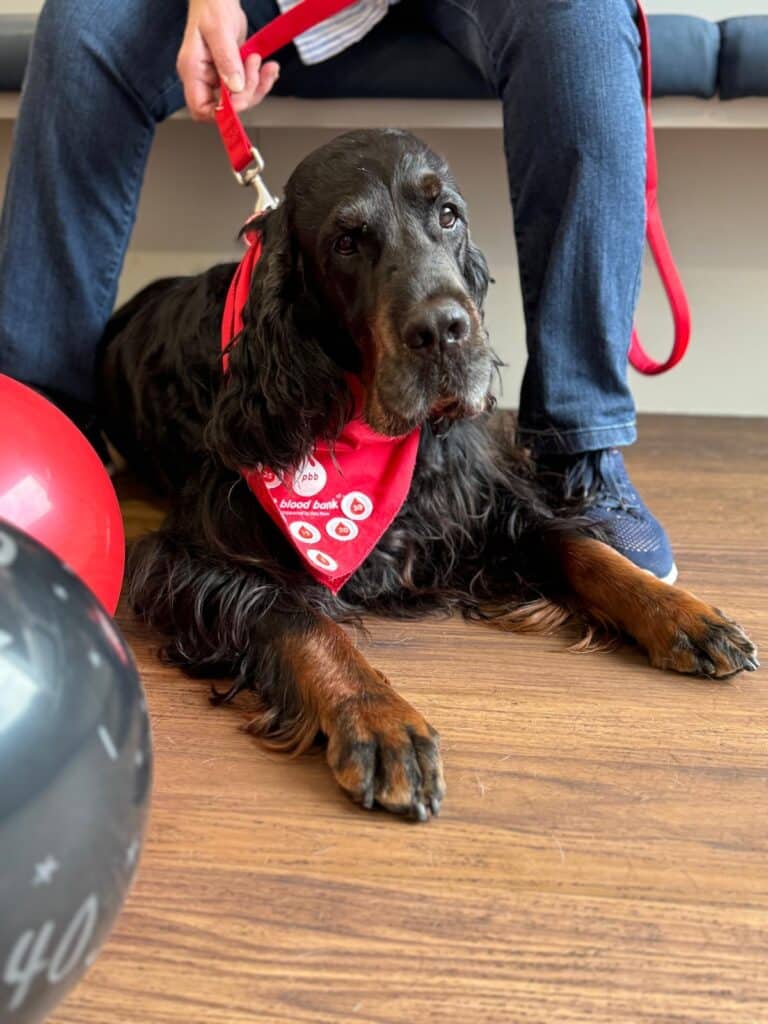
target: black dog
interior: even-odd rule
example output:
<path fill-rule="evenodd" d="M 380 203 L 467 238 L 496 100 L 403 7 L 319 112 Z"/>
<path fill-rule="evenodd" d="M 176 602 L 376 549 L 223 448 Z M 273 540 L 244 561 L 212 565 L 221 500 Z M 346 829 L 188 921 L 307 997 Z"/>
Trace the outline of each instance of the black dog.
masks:
<path fill-rule="evenodd" d="M 424 820 L 438 810 L 445 791 L 436 732 L 365 660 L 338 624 L 364 612 L 414 616 L 453 609 L 513 630 L 550 629 L 574 617 L 636 638 L 656 666 L 717 677 L 756 667 L 755 649 L 741 629 L 715 609 L 645 573 L 601 542 L 583 520 L 553 514 L 537 488 L 526 454 L 515 448 L 490 412 L 495 362 L 483 325 L 482 309 L 489 278 L 485 260 L 470 238 L 464 201 L 445 163 L 414 136 L 396 131 L 362 131 L 343 135 L 306 158 L 288 181 L 284 203 L 258 223 L 264 246 L 225 380 L 219 339 L 223 307 L 234 265 L 219 266 L 200 276 L 162 281 L 148 287 L 113 317 L 107 332 L 101 371 L 102 410 L 112 440 L 135 466 L 172 495 L 172 510 L 163 528 L 135 545 L 129 566 L 130 597 L 137 612 L 170 637 L 166 654 L 192 674 L 233 678 L 224 701 L 246 687 L 256 691 L 262 710 L 254 726 L 268 742 L 285 749 L 304 749 L 323 735 L 333 775 L 354 800 Z M 288 472 L 306 460 L 318 438 L 335 438 L 352 413 L 350 374 L 362 382 L 365 421 L 377 432 L 396 437 L 424 423 L 411 490 L 396 520 L 337 597 L 312 579 L 244 482 L 240 470 L 260 466 Z"/>

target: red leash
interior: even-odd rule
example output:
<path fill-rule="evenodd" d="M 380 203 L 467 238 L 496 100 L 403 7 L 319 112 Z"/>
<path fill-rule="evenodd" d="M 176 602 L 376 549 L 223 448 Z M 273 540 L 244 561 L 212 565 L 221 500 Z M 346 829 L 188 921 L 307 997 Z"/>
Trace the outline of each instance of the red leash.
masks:
<path fill-rule="evenodd" d="M 643 94 L 646 116 L 647 171 L 646 184 L 646 236 L 672 311 L 675 331 L 671 354 L 665 362 L 660 363 L 651 358 L 641 344 L 637 330 L 633 330 L 629 352 L 629 361 L 636 370 L 648 375 L 658 374 L 669 370 L 681 360 L 689 344 L 691 321 L 688 301 L 666 237 L 658 204 L 658 171 L 651 111 L 651 54 L 648 23 L 644 12 L 638 3 L 638 25 L 641 43 Z M 351 5 L 356 0 L 304 0 L 288 11 L 280 15 L 249 38 L 240 50 L 243 60 L 252 53 L 258 53 L 265 58 L 289 43 L 297 36 Z M 258 188 L 260 210 L 275 204 L 259 177 L 264 165 L 257 150 L 252 144 L 232 104 L 229 90 L 222 85 L 220 105 L 216 112 L 216 121 L 233 170 L 238 181 Z"/>
<path fill-rule="evenodd" d="M 688 346 L 691 330 L 691 317 L 687 297 L 666 236 L 658 203 L 658 170 L 651 110 L 652 80 L 652 70 L 649 28 L 645 13 L 638 3 L 638 25 L 641 42 L 643 93 L 646 115 L 647 170 L 646 175 L 646 234 L 653 258 L 662 281 L 672 313 L 674 324 L 674 339 L 671 353 L 665 362 L 660 363 L 651 358 L 641 344 L 637 329 L 633 329 L 629 352 L 629 361 L 635 369 L 646 375 L 660 374 L 672 368 L 683 358 Z"/>

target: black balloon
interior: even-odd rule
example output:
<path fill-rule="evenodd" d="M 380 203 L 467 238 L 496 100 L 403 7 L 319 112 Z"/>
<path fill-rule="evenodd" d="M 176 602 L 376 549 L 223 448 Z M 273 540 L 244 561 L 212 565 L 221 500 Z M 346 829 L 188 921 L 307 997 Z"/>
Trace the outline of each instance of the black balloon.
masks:
<path fill-rule="evenodd" d="M 147 814 L 151 782 L 151 746 L 149 725 L 141 685 L 131 654 L 111 619 L 86 587 L 41 545 L 4 522 L 0 526 L 0 1024 L 29 1024 L 43 1020 L 94 959 L 120 909 L 136 867 Z"/>

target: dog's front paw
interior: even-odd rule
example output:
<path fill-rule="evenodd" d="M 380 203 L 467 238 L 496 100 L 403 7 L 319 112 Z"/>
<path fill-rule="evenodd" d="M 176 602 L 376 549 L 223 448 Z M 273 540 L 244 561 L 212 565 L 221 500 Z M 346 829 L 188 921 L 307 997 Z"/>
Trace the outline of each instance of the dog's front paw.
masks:
<path fill-rule="evenodd" d="M 717 609 L 682 591 L 673 590 L 674 597 L 671 609 L 659 622 L 659 627 L 646 643 L 651 663 L 656 667 L 718 679 L 726 678 L 742 670 L 753 671 L 758 668 L 757 649 L 740 626 Z"/>
<path fill-rule="evenodd" d="M 390 811 L 418 821 L 426 821 L 431 814 L 438 814 L 445 792 L 438 734 L 414 708 L 387 687 L 346 700 L 336 710 L 328 744 L 328 762 L 340 786 L 357 802 L 369 809 L 376 803 Z"/>

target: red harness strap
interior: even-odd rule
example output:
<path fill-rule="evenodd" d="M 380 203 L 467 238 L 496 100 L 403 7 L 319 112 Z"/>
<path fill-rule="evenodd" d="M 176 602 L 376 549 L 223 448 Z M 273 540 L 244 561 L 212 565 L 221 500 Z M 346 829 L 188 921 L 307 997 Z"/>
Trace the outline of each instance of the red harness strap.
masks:
<path fill-rule="evenodd" d="M 252 275 L 262 252 L 261 235 L 255 231 L 247 231 L 245 236 L 247 244 L 246 252 L 236 269 L 227 293 L 222 320 L 221 336 L 222 348 L 222 368 L 225 376 L 229 368 L 229 349 L 232 342 L 244 327 L 242 315 L 248 299 Z"/>

